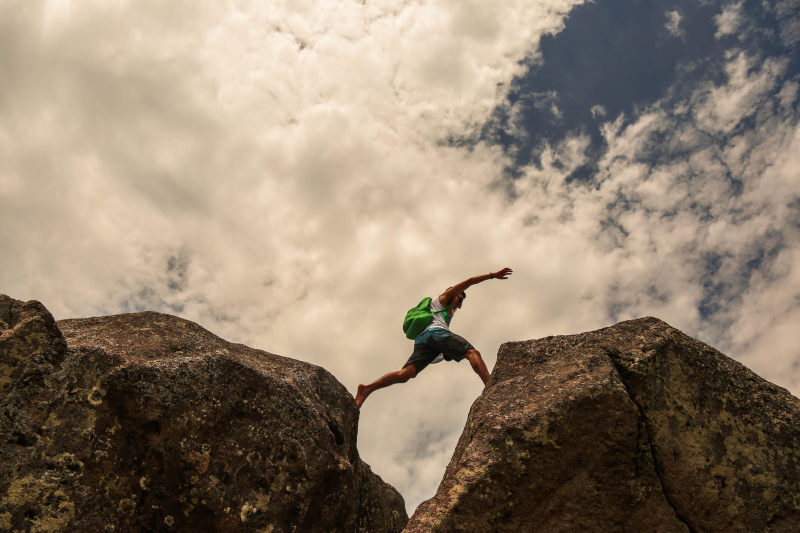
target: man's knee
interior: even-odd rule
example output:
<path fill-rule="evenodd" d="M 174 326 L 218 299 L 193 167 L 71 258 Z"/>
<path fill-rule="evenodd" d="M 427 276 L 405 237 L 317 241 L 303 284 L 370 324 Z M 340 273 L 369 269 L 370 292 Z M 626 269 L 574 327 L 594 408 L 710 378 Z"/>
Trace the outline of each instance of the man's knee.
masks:
<path fill-rule="evenodd" d="M 467 351 L 465 356 L 469 361 L 472 367 L 475 368 L 482 360 L 480 353 L 474 348 Z"/>
<path fill-rule="evenodd" d="M 412 363 L 402 369 L 400 372 L 400 375 L 404 383 L 405 382 L 415 377 L 417 373 L 415 368 Z"/>

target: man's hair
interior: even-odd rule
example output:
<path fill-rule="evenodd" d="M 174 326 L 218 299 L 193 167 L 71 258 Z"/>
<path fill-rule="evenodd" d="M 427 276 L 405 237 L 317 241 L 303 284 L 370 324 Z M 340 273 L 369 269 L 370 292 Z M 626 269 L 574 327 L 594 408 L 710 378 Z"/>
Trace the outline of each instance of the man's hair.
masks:
<path fill-rule="evenodd" d="M 464 291 L 462 291 L 461 295 L 463 301 L 466 297 L 466 292 Z M 449 291 L 454 286 L 451 286 L 447 288 L 445 292 Z"/>

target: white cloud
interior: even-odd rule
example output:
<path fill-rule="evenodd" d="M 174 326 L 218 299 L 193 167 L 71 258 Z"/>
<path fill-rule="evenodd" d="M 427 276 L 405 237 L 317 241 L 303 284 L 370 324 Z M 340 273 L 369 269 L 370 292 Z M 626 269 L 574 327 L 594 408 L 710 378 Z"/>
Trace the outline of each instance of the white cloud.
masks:
<path fill-rule="evenodd" d="M 553 330 L 570 331 L 572 325 L 591 326 L 591 317 L 604 314 L 613 320 L 654 315 L 742 360 L 761 375 L 799 394 L 800 357 L 791 328 L 800 312 L 800 285 L 791 266 L 800 250 L 797 227 L 800 198 L 800 155 L 798 116 L 792 106 L 798 95 L 795 81 L 783 81 L 785 62 L 771 59 L 759 62 L 743 51 L 733 51 L 724 58 L 725 81 L 703 83 L 685 101 L 658 101 L 633 118 L 617 117 L 603 125 L 609 149 L 599 162 L 600 170 L 591 183 L 567 183 L 564 178 L 585 161 L 586 138 L 574 137 L 543 151 L 541 168 L 530 167 L 515 184 L 515 203 L 508 217 L 531 222 L 530 239 L 544 246 L 534 254 L 547 259 L 537 265 L 537 274 L 546 280 L 536 298 L 557 315 L 570 312 L 570 323 L 549 319 Z"/>
<path fill-rule="evenodd" d="M 677 10 L 674 10 L 665 12 L 666 19 L 667 19 L 664 26 L 667 31 L 672 35 L 679 38 L 683 38 L 685 36 L 685 32 L 681 26 L 682 17 L 681 13 Z"/>
<path fill-rule="evenodd" d="M 774 2 L 764 3 L 764 8 L 774 14 L 779 24 L 779 36 L 783 44 L 788 48 L 795 46 L 800 42 L 800 10 L 798 6 L 797 0 L 779 0 Z"/>
<path fill-rule="evenodd" d="M 751 366 L 758 366 L 766 378 L 796 392 L 800 387 L 800 374 L 796 343 L 796 332 L 800 317 L 800 307 L 797 302 L 800 297 L 800 262 L 800 249 L 796 246 L 782 251 L 763 272 L 756 273 L 742 300 L 742 307 L 746 312 L 739 313 L 731 330 L 731 343 L 745 355 L 743 362 Z M 793 237 L 796 244 L 799 236 L 795 230 Z"/>
<path fill-rule="evenodd" d="M 531 327 L 526 305 L 506 303 L 518 313 L 496 326 L 487 326 L 479 307 L 515 300 L 518 287 L 535 287 L 539 281 L 526 259 L 524 232 L 511 239 L 518 249 L 508 250 L 508 233 L 518 231 L 515 221 L 505 219 L 503 195 L 490 193 L 506 162 L 497 148 L 480 145 L 471 150 L 447 147 L 443 141 L 483 122 L 503 97 L 497 86 L 509 83 L 545 33 L 558 31 L 574 0 L 481 2 L 418 1 L 261 3 L 242 0 L 231 2 L 7 2 L 0 4 L 0 69 L 4 74 L 0 101 L 0 291 L 20 299 L 40 299 L 60 318 L 146 309 L 177 313 L 226 338 L 323 365 L 350 388 L 403 364 L 411 348 L 399 333 L 399 320 L 412 301 L 466 277 L 516 262 L 522 270 L 515 285 L 475 289 L 476 306 L 458 319 L 491 364 L 498 345 L 512 336 L 545 334 L 546 327 Z M 410 509 L 434 491 L 480 382 L 467 365 L 438 365 L 406 389 L 375 394 L 362 415 L 359 450 L 374 469 L 405 493 Z M 437 427 L 420 458 L 403 456 L 420 439 L 414 422 L 427 419 Z"/>
<path fill-rule="evenodd" d="M 725 36 L 734 34 L 742 25 L 744 21 L 742 10 L 744 1 L 740 1 L 727 4 L 720 13 L 714 18 L 717 26 L 717 30 L 715 34 L 715 38 L 719 39 Z"/>
<path fill-rule="evenodd" d="M 774 86 L 777 79 L 785 70 L 785 61 L 770 59 L 757 66 L 755 58 L 742 51 L 729 52 L 728 61 L 725 68 L 729 82 L 725 85 L 720 86 L 709 84 L 699 88 L 692 97 L 702 103 L 695 107 L 695 117 L 702 130 L 714 133 L 728 133 L 745 118 L 752 115 L 759 107 L 760 103 Z"/>
<path fill-rule="evenodd" d="M 607 111 L 605 107 L 601 105 L 595 105 L 590 108 L 591 115 L 595 118 L 602 118 L 606 117 L 607 113 Z"/>
<path fill-rule="evenodd" d="M 659 102 L 626 128 L 609 123 L 606 130 L 610 149 L 601 162 L 598 193 L 593 198 L 595 203 L 613 202 L 609 218 L 619 223 L 626 236 L 613 241 L 599 240 L 627 259 L 621 266 L 619 285 L 626 288 L 615 292 L 630 314 L 652 313 L 740 358 L 762 375 L 798 393 L 800 351 L 792 345 L 788 325 L 800 310 L 797 297 L 800 287 L 789 259 L 800 252 L 797 225 L 800 185 L 796 178 L 800 165 L 800 131 L 797 114 L 789 107 L 796 98 L 795 82 L 780 82 L 784 66 L 780 61 L 768 60 L 759 64 L 742 51 L 727 56 L 727 80 L 720 84 L 707 83 L 687 102 L 678 102 L 673 109 Z M 704 257 L 720 257 L 716 270 L 707 281 L 715 284 L 719 308 L 715 317 L 706 320 L 696 314 L 705 293 L 699 289 L 707 268 Z M 754 127 L 737 128 L 745 117 L 753 118 Z M 654 134 L 660 140 L 657 146 L 648 145 Z M 659 289 L 655 296 L 648 293 L 649 285 Z"/>

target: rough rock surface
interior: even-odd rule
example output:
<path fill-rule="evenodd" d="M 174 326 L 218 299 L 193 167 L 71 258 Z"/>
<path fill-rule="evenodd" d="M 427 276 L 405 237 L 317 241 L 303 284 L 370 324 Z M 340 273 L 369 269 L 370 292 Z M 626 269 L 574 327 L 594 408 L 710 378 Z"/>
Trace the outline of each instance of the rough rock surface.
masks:
<path fill-rule="evenodd" d="M 503 344 L 488 385 L 472 407 L 465 428 L 436 495 L 418 507 L 405 532 L 578 531 L 800 531 L 800 400 L 714 349 L 651 317 L 583 334 Z"/>
<path fill-rule="evenodd" d="M 331 374 L 316 366 L 227 342 L 192 323 L 169 315 L 144 313 L 56 322 L 39 302 L 22 302 L 0 295 L 0 531 L 188 531 L 363 532 L 401 531 L 407 520 L 402 497 L 361 462 L 356 447 L 358 412 L 351 395 Z"/>

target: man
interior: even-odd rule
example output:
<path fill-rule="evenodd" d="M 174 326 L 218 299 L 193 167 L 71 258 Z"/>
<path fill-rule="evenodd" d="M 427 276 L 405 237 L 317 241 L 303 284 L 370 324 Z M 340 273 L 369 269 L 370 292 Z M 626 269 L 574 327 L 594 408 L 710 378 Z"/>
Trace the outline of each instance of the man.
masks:
<path fill-rule="evenodd" d="M 490 279 L 505 280 L 513 271 L 508 267 L 496 272 L 472 277 L 448 289 L 438 297 L 431 300 L 430 309 L 434 314 L 432 322 L 415 340 L 414 351 L 401 370 L 388 373 L 368 385 L 359 384 L 355 400 L 359 409 L 370 394 L 376 390 L 398 383 L 403 383 L 414 377 L 432 362 L 438 362 L 440 354 L 444 360 L 459 362 L 466 357 L 485 385 L 489 378 L 489 372 L 478 351 L 465 339 L 449 330 L 449 324 L 456 311 L 460 309 L 466 297 L 465 290 L 471 286 Z"/>

